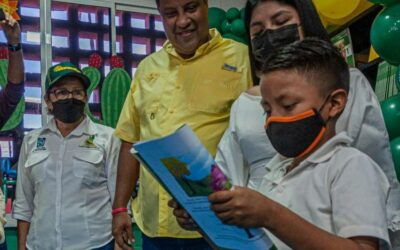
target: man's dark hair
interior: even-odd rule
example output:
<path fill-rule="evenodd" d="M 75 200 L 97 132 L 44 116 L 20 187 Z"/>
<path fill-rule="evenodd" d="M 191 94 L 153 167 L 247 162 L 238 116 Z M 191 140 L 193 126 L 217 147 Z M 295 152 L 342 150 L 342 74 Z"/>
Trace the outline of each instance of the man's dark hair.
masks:
<path fill-rule="evenodd" d="M 251 16 L 253 12 L 257 5 L 264 2 L 273 1 L 291 6 L 297 11 L 300 19 L 301 25 L 304 31 L 305 37 L 317 37 L 324 40 L 329 41 L 329 36 L 322 23 L 315 7 L 312 0 L 248 0 L 246 4 L 245 11 L 245 19 L 246 33 L 248 38 L 250 39 L 250 26 Z M 257 70 L 256 65 L 254 58 L 252 54 L 252 46 L 249 42 L 249 55 L 251 67 L 252 76 L 254 85 L 258 85 L 259 81 L 258 77 L 256 75 Z"/>
<path fill-rule="evenodd" d="M 156 4 L 158 8 L 160 4 L 160 0 L 156 0 Z M 206 1 L 204 0 L 203 0 L 204 2 Z"/>
<path fill-rule="evenodd" d="M 303 40 L 295 42 L 287 46 L 281 47 L 269 55 L 266 59 L 261 70 L 262 74 L 266 74 L 272 72 L 280 70 L 296 70 L 299 74 L 303 75 L 312 82 L 318 83 L 318 87 L 322 95 L 326 95 L 330 92 L 337 89 L 345 89 L 348 93 L 349 85 L 349 69 L 338 48 L 337 48 L 327 41 L 315 38 L 307 38 Z"/>

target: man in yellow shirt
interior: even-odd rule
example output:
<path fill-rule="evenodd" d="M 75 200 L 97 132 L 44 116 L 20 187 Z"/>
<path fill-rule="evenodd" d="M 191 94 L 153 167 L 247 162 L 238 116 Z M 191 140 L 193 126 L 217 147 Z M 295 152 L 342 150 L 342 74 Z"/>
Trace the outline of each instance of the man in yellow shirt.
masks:
<path fill-rule="evenodd" d="M 125 249 L 132 249 L 128 244 L 132 242 L 131 221 L 125 209 L 140 174 L 139 191 L 138 196 L 133 202 L 132 208 L 135 220 L 143 234 L 143 249 L 211 249 L 198 233 L 184 230 L 177 223 L 167 203 L 171 198 L 145 168 L 141 168 L 139 163 L 129 152 L 133 143 L 166 135 L 174 131 L 182 125 L 187 124 L 192 128 L 211 154 L 215 155 L 217 145 L 228 124 L 230 107 L 239 94 L 251 85 L 247 47 L 231 40 L 225 39 L 215 30 L 209 30 L 208 19 L 208 0 L 158 0 L 157 5 L 162 18 L 168 40 L 160 51 L 149 56 L 141 62 L 135 74 L 131 88 L 124 105 L 115 133 L 122 141 L 118 166 L 116 194 L 113 208 L 113 234 L 119 246 Z"/>

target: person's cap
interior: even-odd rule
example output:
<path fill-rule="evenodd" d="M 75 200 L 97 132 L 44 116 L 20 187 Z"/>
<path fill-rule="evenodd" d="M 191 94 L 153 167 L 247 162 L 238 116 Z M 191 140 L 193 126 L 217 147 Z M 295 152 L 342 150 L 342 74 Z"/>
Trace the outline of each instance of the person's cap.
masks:
<path fill-rule="evenodd" d="M 85 89 L 88 89 L 90 85 L 90 81 L 88 77 L 87 76 L 83 74 L 82 70 L 73 64 L 69 62 L 62 62 L 60 63 L 55 65 L 49 68 L 47 73 L 45 85 L 45 91 L 47 91 L 51 86 L 57 82 L 62 78 L 68 76 L 74 76 L 80 79 Z"/>

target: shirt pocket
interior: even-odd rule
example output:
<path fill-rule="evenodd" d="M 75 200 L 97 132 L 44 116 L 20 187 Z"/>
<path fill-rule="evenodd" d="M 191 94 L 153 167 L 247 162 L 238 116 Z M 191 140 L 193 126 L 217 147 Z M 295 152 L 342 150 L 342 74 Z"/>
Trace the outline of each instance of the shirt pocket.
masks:
<path fill-rule="evenodd" d="M 193 111 L 199 111 L 209 113 L 214 113 L 216 114 L 229 112 L 231 106 L 234 101 L 243 90 L 240 83 L 242 75 L 242 73 L 225 70 L 219 70 L 221 71 L 208 73 L 204 74 L 204 80 L 196 81 L 196 83 L 192 85 L 189 96 L 188 108 Z"/>
<path fill-rule="evenodd" d="M 141 101 L 137 104 L 137 108 L 143 120 L 149 122 L 154 120 L 166 113 L 171 93 L 165 93 L 166 85 L 169 84 L 168 79 L 163 73 L 149 73 L 144 79 L 144 83 L 140 86 L 140 90 L 136 93 L 134 98 Z"/>
<path fill-rule="evenodd" d="M 91 182 L 99 181 L 101 177 L 105 178 L 105 172 L 103 160 L 104 160 L 104 153 L 96 149 L 89 150 L 85 149 L 73 152 L 73 171 L 75 176 L 79 178 L 85 179 Z"/>
<path fill-rule="evenodd" d="M 47 161 L 50 155 L 50 152 L 46 151 L 37 151 L 39 152 L 34 152 L 29 155 L 24 165 L 24 167 L 29 169 L 34 183 L 39 183 L 43 181 L 45 179 L 46 175 L 46 159 Z"/>

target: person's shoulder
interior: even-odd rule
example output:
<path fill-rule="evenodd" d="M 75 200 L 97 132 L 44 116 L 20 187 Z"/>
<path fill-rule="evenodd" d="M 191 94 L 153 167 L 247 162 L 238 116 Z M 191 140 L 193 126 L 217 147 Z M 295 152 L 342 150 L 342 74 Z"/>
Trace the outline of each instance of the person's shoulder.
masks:
<path fill-rule="evenodd" d="M 45 128 L 38 128 L 33 130 L 32 130 L 27 133 L 24 137 L 24 140 L 26 140 L 39 137 L 41 135 Z"/>
<path fill-rule="evenodd" d="M 343 146 L 338 150 L 337 150 L 332 158 L 331 167 L 335 168 L 340 171 L 347 169 L 362 169 L 366 170 L 368 169 L 376 171 L 379 171 L 379 167 L 372 159 L 372 158 L 363 152 L 356 148 L 351 146 Z"/>
<path fill-rule="evenodd" d="M 363 77 L 363 74 L 359 69 L 354 67 L 350 67 L 349 69 L 350 75 L 362 75 Z"/>
<path fill-rule="evenodd" d="M 350 77 L 350 82 L 361 81 L 361 82 L 364 81 L 368 82 L 368 81 L 364 74 L 357 68 L 351 67 L 350 69 L 349 67 Z"/>
<path fill-rule="evenodd" d="M 97 134 L 112 135 L 114 133 L 114 129 L 111 127 L 101 124 L 94 122 L 90 120 L 89 121 L 90 125 L 92 128 Z"/>
<path fill-rule="evenodd" d="M 359 183 L 359 185 L 371 185 L 371 183 L 375 183 L 381 186 L 384 190 L 389 189 L 390 185 L 387 178 L 385 174 L 379 165 L 371 158 L 366 154 L 359 150 L 355 148 L 350 146 L 342 147 L 335 155 L 334 160 L 330 162 L 328 170 L 328 175 L 331 183 L 344 183 L 348 182 Z M 365 180 L 368 180 L 368 184 L 366 184 Z"/>
<path fill-rule="evenodd" d="M 246 91 L 241 93 L 237 99 L 233 102 L 232 108 L 233 112 L 237 112 L 238 110 L 242 110 L 250 112 L 260 108 L 261 110 L 261 106 L 260 104 L 261 100 L 261 96 L 259 93 L 259 86 L 254 86 Z"/>
<path fill-rule="evenodd" d="M 226 38 L 222 38 L 221 43 L 222 47 L 228 48 L 234 50 L 241 52 L 248 52 L 248 46 L 242 43 L 235 41 L 231 39 Z"/>
<path fill-rule="evenodd" d="M 39 138 L 42 136 L 45 129 L 46 128 L 38 128 L 33 130 L 32 130 L 27 133 L 24 137 L 23 140 L 23 144 L 24 144 L 29 147 L 35 146 L 34 145 L 38 139 Z"/>
<path fill-rule="evenodd" d="M 366 77 L 359 69 L 355 68 L 350 68 L 350 79 L 349 92 L 349 96 L 353 96 L 358 99 L 361 98 L 365 98 L 370 99 L 371 96 L 375 95 L 371 85 L 369 81 Z"/>
<path fill-rule="evenodd" d="M 357 164 L 358 165 L 357 161 L 364 162 L 369 162 L 374 163 L 372 159 L 367 155 L 358 149 L 351 146 L 353 141 L 346 132 L 340 132 L 331 138 L 326 142 L 314 153 L 309 157 L 307 161 L 310 162 L 327 166 L 329 166 L 329 169 L 339 169 L 344 167 L 350 163 L 353 165 Z"/>
<path fill-rule="evenodd" d="M 260 97 L 261 95 L 260 86 L 258 85 L 256 86 L 254 86 L 247 90 L 246 93 L 252 96 L 256 96 Z"/>
<path fill-rule="evenodd" d="M 343 159 L 352 158 L 359 158 L 368 157 L 367 155 L 358 149 L 354 147 L 346 145 L 346 146 L 339 147 L 341 148 L 335 152 L 335 156 Z"/>
<path fill-rule="evenodd" d="M 112 137 L 114 133 L 114 128 L 101 124 L 97 123 L 93 121 L 88 117 L 85 119 L 88 119 L 88 132 L 91 134 L 95 134 L 99 137 L 103 138 L 108 139 Z"/>
<path fill-rule="evenodd" d="M 147 56 L 142 60 L 140 62 L 137 68 L 138 70 L 142 70 L 147 68 L 153 66 L 163 60 L 167 59 L 168 55 L 164 48 L 160 49 L 160 50 L 150 54 Z"/>

